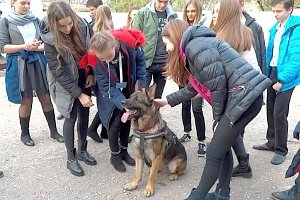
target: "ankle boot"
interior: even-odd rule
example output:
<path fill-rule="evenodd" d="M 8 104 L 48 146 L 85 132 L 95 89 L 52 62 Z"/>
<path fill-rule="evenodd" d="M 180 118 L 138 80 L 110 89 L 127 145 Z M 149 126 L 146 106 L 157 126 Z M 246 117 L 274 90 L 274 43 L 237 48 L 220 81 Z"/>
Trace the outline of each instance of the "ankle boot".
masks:
<path fill-rule="evenodd" d="M 97 111 L 96 115 L 95 115 L 93 120 L 87 131 L 87 135 L 90 137 L 95 141 L 99 143 L 102 143 L 103 142 L 102 138 L 98 135 L 97 130 L 99 126 L 101 123 L 101 121 L 98 113 Z"/>
<path fill-rule="evenodd" d="M 230 188 L 224 189 L 223 188 L 219 190 L 219 194 L 217 196 L 216 200 L 229 200 L 230 198 Z"/>
<path fill-rule="evenodd" d="M 218 183 L 215 191 L 216 192 L 209 193 L 206 195 L 204 200 L 229 200 L 230 198 L 230 188 L 225 189 L 221 189 Z"/>
<path fill-rule="evenodd" d="M 196 193 L 195 188 L 193 188 L 189 196 L 187 196 L 189 197 L 184 200 L 200 200 L 201 198 L 197 192 Z M 206 198 L 204 199 L 206 200 Z"/>
<path fill-rule="evenodd" d="M 133 166 L 135 166 L 135 161 L 128 153 L 127 148 L 121 147 L 121 159 L 125 161 L 128 165 Z"/>
<path fill-rule="evenodd" d="M 64 141 L 63 136 L 58 133 L 56 125 L 54 110 L 51 111 L 45 112 L 44 113 L 45 117 L 47 121 L 50 131 L 50 136 L 51 138 L 56 140 L 61 143 L 65 142 Z"/>
<path fill-rule="evenodd" d="M 76 154 L 76 150 L 75 148 L 72 150 L 68 150 L 67 155 L 68 153 L 67 167 L 73 175 L 78 176 L 83 176 L 84 174 L 84 172 L 77 159 Z"/>
<path fill-rule="evenodd" d="M 102 127 L 100 135 L 102 139 L 108 139 L 107 129 L 102 125 Z"/>
<path fill-rule="evenodd" d="M 82 161 L 88 165 L 96 165 L 97 163 L 97 162 L 87 151 L 87 143 L 89 142 L 85 141 L 81 141 L 83 142 L 78 142 L 79 150 L 77 154 L 78 160 Z"/>
<path fill-rule="evenodd" d="M 121 157 L 121 153 L 118 153 L 112 152 L 110 160 L 110 162 L 117 171 L 122 173 L 126 172 L 126 168 L 122 161 Z"/>
<path fill-rule="evenodd" d="M 23 118 L 19 116 L 20 123 L 21 129 L 21 140 L 25 145 L 30 146 L 34 146 L 35 144 L 30 135 L 29 130 L 29 126 L 30 116 L 25 118 Z"/>
<path fill-rule="evenodd" d="M 219 193 L 220 193 L 220 188 L 218 183 L 215 190 L 216 191 L 207 194 L 205 197 L 205 200 L 216 200 Z"/>
<path fill-rule="evenodd" d="M 247 156 L 237 156 L 237 157 L 239 164 L 235 167 L 234 168 L 232 172 L 232 177 L 238 177 L 238 176 L 246 178 L 252 178 L 252 170 L 249 163 L 249 154 L 245 155 Z"/>

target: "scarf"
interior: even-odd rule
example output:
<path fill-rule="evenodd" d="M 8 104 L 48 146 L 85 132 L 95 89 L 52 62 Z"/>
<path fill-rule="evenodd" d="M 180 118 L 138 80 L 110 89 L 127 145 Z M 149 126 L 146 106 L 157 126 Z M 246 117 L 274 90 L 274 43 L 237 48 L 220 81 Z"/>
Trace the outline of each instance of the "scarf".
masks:
<path fill-rule="evenodd" d="M 6 17 L 10 23 L 12 23 L 18 26 L 23 26 L 28 23 L 33 22 L 36 18 L 32 12 L 31 11 L 24 15 L 22 15 L 18 13 L 13 9 L 12 8 L 11 13 L 10 11 L 7 17 Z"/>

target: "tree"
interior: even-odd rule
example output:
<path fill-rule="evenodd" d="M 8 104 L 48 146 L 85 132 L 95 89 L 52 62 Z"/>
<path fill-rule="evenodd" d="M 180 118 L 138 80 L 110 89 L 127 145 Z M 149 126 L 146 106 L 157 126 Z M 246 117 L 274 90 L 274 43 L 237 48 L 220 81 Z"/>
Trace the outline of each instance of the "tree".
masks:
<path fill-rule="evenodd" d="M 112 10 L 116 11 L 117 12 L 128 12 L 131 7 L 134 6 L 142 7 L 146 5 L 147 4 L 149 0 L 121 0 L 123 1 L 117 0 L 109 0 L 108 3 Z"/>

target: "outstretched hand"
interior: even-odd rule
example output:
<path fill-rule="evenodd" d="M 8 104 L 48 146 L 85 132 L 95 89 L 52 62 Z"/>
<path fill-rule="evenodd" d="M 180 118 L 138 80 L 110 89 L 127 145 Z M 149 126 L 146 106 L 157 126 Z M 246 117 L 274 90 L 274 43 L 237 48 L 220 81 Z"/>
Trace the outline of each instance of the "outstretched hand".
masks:
<path fill-rule="evenodd" d="M 167 105 L 168 105 L 168 101 L 165 99 L 154 99 L 153 101 L 154 105 L 158 108 L 163 107 Z"/>

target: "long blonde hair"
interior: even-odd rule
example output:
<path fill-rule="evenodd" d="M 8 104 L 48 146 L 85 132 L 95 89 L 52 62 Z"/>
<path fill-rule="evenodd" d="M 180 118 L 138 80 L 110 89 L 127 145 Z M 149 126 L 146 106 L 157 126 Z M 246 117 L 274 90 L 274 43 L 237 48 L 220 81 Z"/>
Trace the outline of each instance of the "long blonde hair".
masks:
<path fill-rule="evenodd" d="M 200 22 L 202 15 L 202 7 L 199 0 L 186 0 L 183 7 L 183 20 L 185 21 L 191 25 L 194 25 L 198 24 Z M 190 23 L 187 16 L 187 8 L 189 5 L 193 5 L 196 9 L 196 15 L 194 21 L 190 24 Z"/>
<path fill-rule="evenodd" d="M 211 27 L 216 33 L 217 38 L 227 42 L 230 46 L 240 53 L 250 50 L 254 45 L 254 40 L 252 30 L 245 25 L 241 21 L 241 17 L 242 13 L 238 0 L 220 0 L 220 7 L 216 24 L 213 26 L 211 23 Z"/>
<path fill-rule="evenodd" d="M 50 4 L 47 10 L 47 16 L 48 26 L 50 30 L 54 33 L 55 39 L 55 48 L 57 51 L 58 68 L 61 67 L 60 57 L 62 56 L 63 52 L 68 52 L 75 56 L 76 63 L 79 61 L 86 51 L 85 45 L 81 41 L 80 37 L 83 31 L 79 24 L 79 18 L 69 5 L 64 1 L 55 1 Z M 69 35 L 63 33 L 58 30 L 59 25 L 58 21 L 65 18 L 70 17 L 73 22 L 73 26 Z"/>
<path fill-rule="evenodd" d="M 162 36 L 168 38 L 170 42 L 174 45 L 174 48 L 172 52 L 169 52 L 169 56 L 165 69 L 165 75 L 169 76 L 172 80 L 178 84 L 178 85 L 183 86 L 187 84 L 187 72 L 184 65 L 184 60 L 179 56 L 181 39 L 184 32 L 188 27 L 189 25 L 184 21 L 179 19 L 175 19 L 166 23 L 165 27 L 164 27 L 162 32 Z"/>
<path fill-rule="evenodd" d="M 102 5 L 98 7 L 95 14 L 95 22 L 93 28 L 93 30 L 95 33 L 103 30 L 108 30 L 110 29 L 109 25 L 109 21 L 105 13 L 103 6 Z"/>

